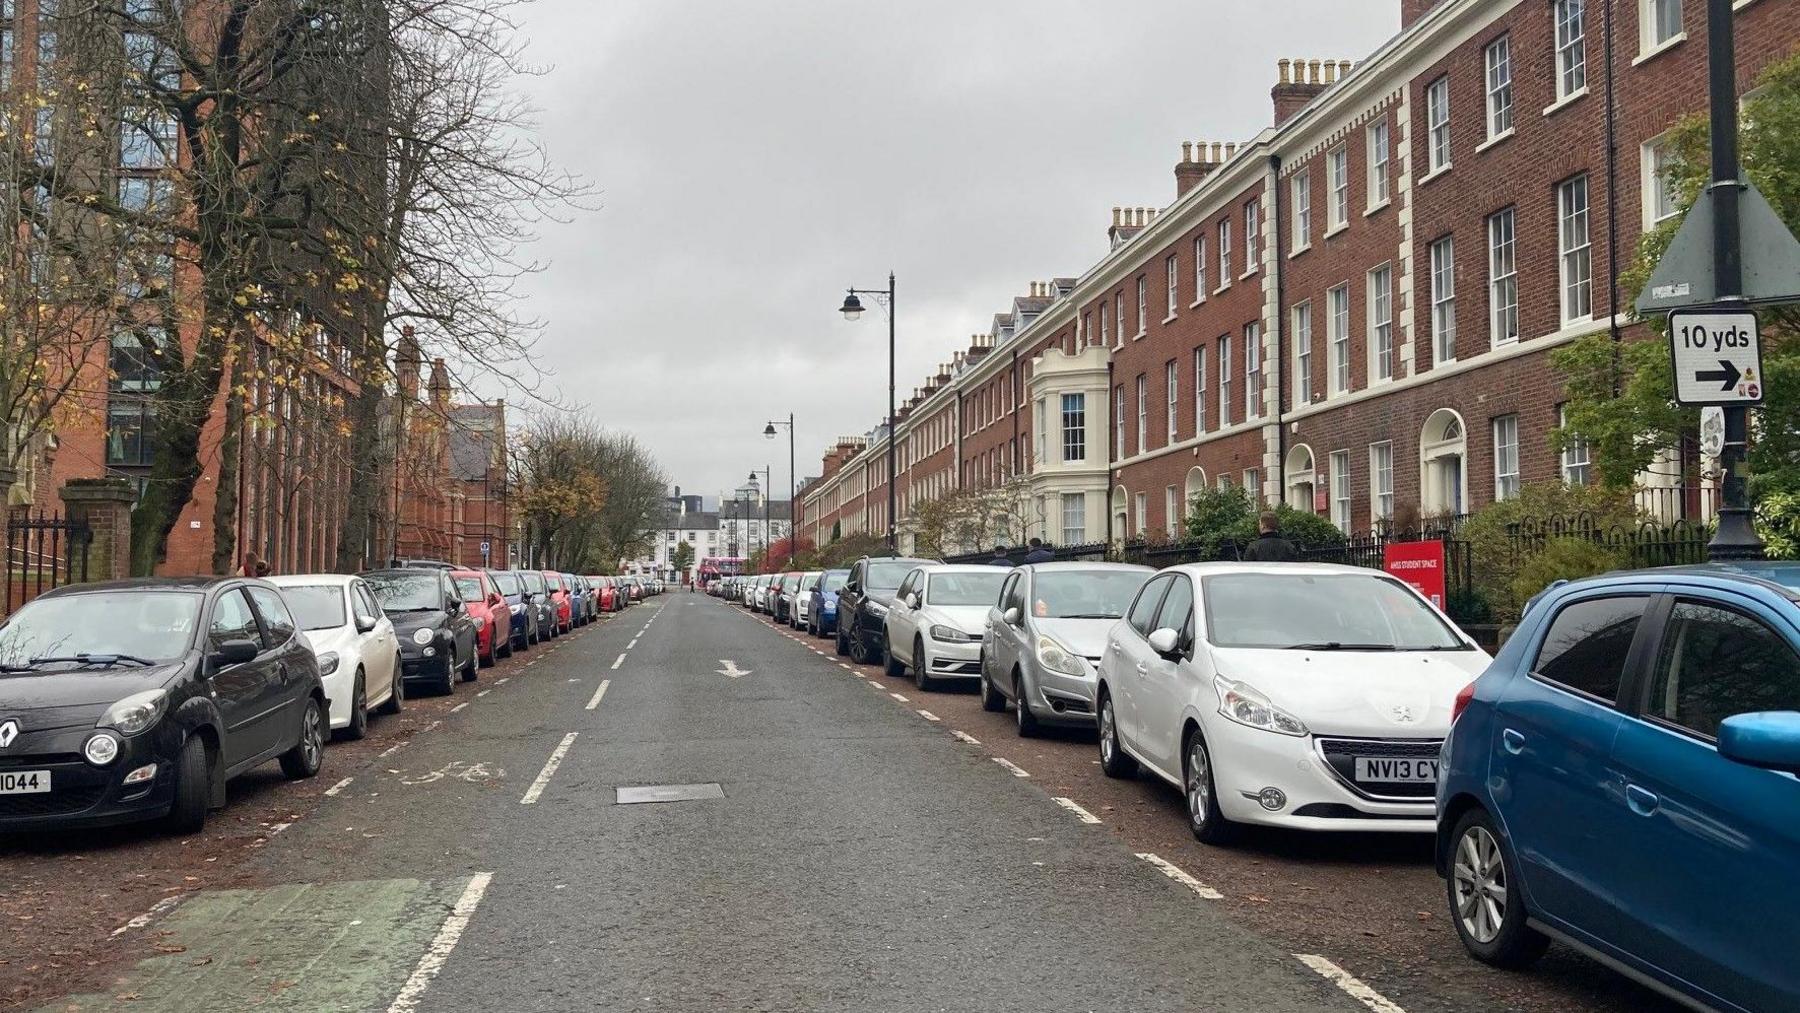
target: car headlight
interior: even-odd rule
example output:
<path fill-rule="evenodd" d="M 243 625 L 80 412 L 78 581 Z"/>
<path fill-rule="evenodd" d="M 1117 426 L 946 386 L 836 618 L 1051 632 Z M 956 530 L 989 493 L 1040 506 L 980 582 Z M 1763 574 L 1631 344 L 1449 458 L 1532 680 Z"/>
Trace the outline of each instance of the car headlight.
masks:
<path fill-rule="evenodd" d="M 166 691 L 158 689 L 135 694 L 122 699 L 109 707 L 97 723 L 97 727 L 112 728 L 126 735 L 138 734 L 151 727 L 161 715 L 166 699 Z"/>
<path fill-rule="evenodd" d="M 526 607 L 521 603 L 518 604 L 511 604 L 510 609 L 511 613 L 515 615 L 522 614 Z"/>
<path fill-rule="evenodd" d="M 1052 672 L 1074 676 L 1085 675 L 1083 660 L 1050 636 L 1039 636 L 1037 643 L 1037 656 L 1039 663 Z"/>
<path fill-rule="evenodd" d="M 435 638 L 435 634 L 433 630 L 426 628 L 422 628 L 415 631 L 412 639 L 416 645 L 423 646 L 431 644 Z"/>
<path fill-rule="evenodd" d="M 335 652 L 326 652 L 319 655 L 317 659 L 320 676 L 328 676 L 335 672 L 339 665 L 339 655 Z"/>
<path fill-rule="evenodd" d="M 83 754 L 90 764 L 99 767 L 107 766 L 119 756 L 121 744 L 119 738 L 109 732 L 99 732 L 90 737 L 83 746 Z"/>
<path fill-rule="evenodd" d="M 827 613 L 835 613 L 837 608 L 837 604 L 835 600 L 829 600 L 822 603 L 821 607 L 821 611 Z"/>
<path fill-rule="evenodd" d="M 1215 676 L 1215 686 L 1221 697 L 1220 713 L 1228 719 L 1247 726 L 1290 736 L 1305 736 L 1309 731 L 1301 721 L 1273 706 L 1267 697 L 1246 684 Z"/>
<path fill-rule="evenodd" d="M 929 631 L 932 638 L 937 641 L 949 643 L 967 643 L 979 641 L 980 637 L 968 634 L 961 630 L 939 624 L 931 626 Z"/>
<path fill-rule="evenodd" d="M 864 609 L 872 616 L 876 618 L 884 618 L 887 614 L 889 610 L 887 606 L 872 600 L 863 602 Z"/>

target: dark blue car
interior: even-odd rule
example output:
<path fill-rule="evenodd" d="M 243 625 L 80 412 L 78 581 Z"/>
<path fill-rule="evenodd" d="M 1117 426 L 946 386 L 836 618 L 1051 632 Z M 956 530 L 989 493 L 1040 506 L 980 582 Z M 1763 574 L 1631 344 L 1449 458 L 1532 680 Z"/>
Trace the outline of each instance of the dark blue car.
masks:
<path fill-rule="evenodd" d="M 1563 940 L 1640 982 L 1694 1005 L 1743 1012 L 1800 1009 L 1800 961 L 1794 960 L 1800 874 L 1800 565 L 1771 563 L 1642 571 L 1568 583 L 1538 598 L 1489 669 L 1457 701 L 1458 717 L 1444 745 L 1438 794 L 1437 871 L 1446 878 L 1453 923 L 1467 950 L 1485 963 L 1518 967 L 1538 957 L 1551 939 Z"/>
<path fill-rule="evenodd" d="M 510 613 L 510 632 L 512 649 L 525 652 L 539 639 L 538 635 L 535 610 L 528 607 L 528 594 L 522 577 L 517 571 L 505 570 L 490 570 L 490 574 L 503 597 Z"/>
<path fill-rule="evenodd" d="M 807 630 L 812 636 L 822 638 L 835 635 L 837 624 L 838 591 L 842 588 L 849 573 L 848 569 L 824 570 L 810 594 L 810 600 L 807 611 Z"/>

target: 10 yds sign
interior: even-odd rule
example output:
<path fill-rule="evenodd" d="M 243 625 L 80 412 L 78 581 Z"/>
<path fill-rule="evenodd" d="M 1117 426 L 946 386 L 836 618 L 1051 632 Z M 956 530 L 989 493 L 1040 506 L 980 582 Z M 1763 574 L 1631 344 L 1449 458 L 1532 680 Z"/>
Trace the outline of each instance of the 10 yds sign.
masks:
<path fill-rule="evenodd" d="M 1686 405 L 1746 405 L 1760 403 L 1765 395 L 1757 320 L 1754 312 L 1743 310 L 1675 310 L 1669 314 L 1669 331 L 1677 402 Z"/>

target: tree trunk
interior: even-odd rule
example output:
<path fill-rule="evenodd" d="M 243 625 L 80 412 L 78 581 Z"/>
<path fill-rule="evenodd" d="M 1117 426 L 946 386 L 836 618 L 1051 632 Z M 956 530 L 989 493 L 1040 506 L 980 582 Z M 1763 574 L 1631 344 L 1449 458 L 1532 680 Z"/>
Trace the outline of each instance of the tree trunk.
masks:
<path fill-rule="evenodd" d="M 350 434 L 349 439 L 347 504 L 341 525 L 335 567 L 339 572 L 355 572 L 368 566 L 367 550 L 382 484 L 380 462 L 380 408 L 384 392 L 384 386 L 372 376 L 364 376 L 359 393 L 348 403 Z"/>
<path fill-rule="evenodd" d="M 227 574 L 235 570 L 234 560 L 237 556 L 238 531 L 237 526 L 241 461 L 242 433 L 244 422 L 244 400 L 231 382 L 237 371 L 235 363 L 228 374 L 223 435 L 219 451 L 220 462 L 213 516 L 213 532 L 212 573 Z"/>

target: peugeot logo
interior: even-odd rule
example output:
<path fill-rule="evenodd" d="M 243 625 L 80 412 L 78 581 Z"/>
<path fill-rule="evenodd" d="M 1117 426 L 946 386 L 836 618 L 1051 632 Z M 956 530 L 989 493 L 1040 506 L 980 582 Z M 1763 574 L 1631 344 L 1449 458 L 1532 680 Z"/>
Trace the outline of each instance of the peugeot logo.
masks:
<path fill-rule="evenodd" d="M 0 723 L 0 750 L 9 747 L 16 739 L 19 733 L 19 726 L 16 720 L 8 720 Z"/>
<path fill-rule="evenodd" d="M 1414 719 L 1414 715 L 1411 708 L 1405 705 L 1395 705 L 1390 709 L 1394 719 L 1399 723 L 1411 723 Z"/>

